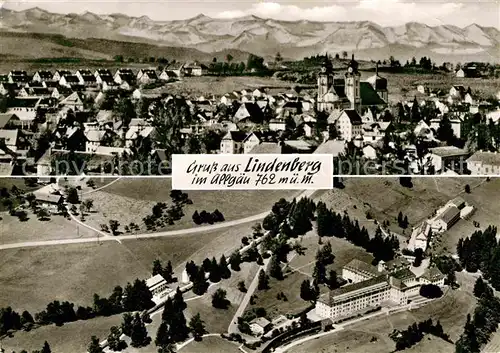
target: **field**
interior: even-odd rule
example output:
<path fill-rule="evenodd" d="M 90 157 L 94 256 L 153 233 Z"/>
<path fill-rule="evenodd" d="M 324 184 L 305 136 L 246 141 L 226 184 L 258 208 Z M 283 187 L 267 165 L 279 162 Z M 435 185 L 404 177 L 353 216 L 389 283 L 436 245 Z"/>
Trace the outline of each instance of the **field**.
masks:
<path fill-rule="evenodd" d="M 328 269 L 335 270 L 340 277 L 342 267 L 355 258 L 368 263 L 371 263 L 373 257 L 363 249 L 354 245 L 343 239 L 332 237 L 330 238 L 324 237 L 322 238 L 323 246 L 326 242 L 330 242 L 335 258 L 333 264 L 328 266 Z M 304 255 L 298 255 L 293 257 L 293 258 L 289 263 L 290 269 L 300 269 L 300 272 L 303 272 L 309 275 L 312 275 L 315 260 L 315 256 L 317 251 L 321 245 L 318 244 L 318 236 L 304 238 L 301 242 L 301 245 L 307 249 Z"/>
<path fill-rule="evenodd" d="M 452 228 L 440 237 L 441 241 L 436 246 L 436 250 L 455 253 L 457 244 L 460 239 L 471 235 L 474 231 L 479 230 L 473 224 L 474 221 L 478 222 L 481 229 L 486 229 L 490 224 L 499 227 L 500 223 L 498 217 L 497 203 L 500 196 L 500 178 L 493 178 L 488 182 L 483 182 L 478 187 L 472 188 L 472 182 L 470 195 L 465 193 L 461 195 L 467 202 L 475 207 L 474 213 L 465 220 L 461 220 L 455 224 Z"/>
<path fill-rule="evenodd" d="M 271 319 L 275 318 L 281 315 L 292 314 L 297 314 L 308 307 L 310 303 L 303 300 L 300 296 L 300 286 L 302 282 L 307 279 L 312 280 L 312 274 L 314 266 L 315 257 L 318 247 L 318 237 L 314 236 L 316 232 L 312 231 L 300 240 L 301 245 L 306 248 L 304 255 L 297 255 L 292 251 L 289 262 L 284 268 L 285 279 L 281 281 L 271 278 L 269 283 L 270 289 L 262 291 L 256 291 L 256 297 L 255 304 L 248 307 L 261 307 L 265 308 L 268 315 Z M 341 268 L 350 261 L 355 258 L 370 263 L 373 257 L 361 248 L 357 247 L 342 239 L 333 238 L 323 238 L 323 244 L 330 241 L 335 257 L 334 264 L 327 266 L 327 272 L 334 269 L 340 277 L 341 274 Z M 275 296 L 282 291 L 287 296 L 287 301 L 277 300 Z M 325 286 L 321 286 L 321 293 L 326 293 L 328 290 Z"/>
<path fill-rule="evenodd" d="M 470 78 L 458 78 L 451 74 L 425 74 L 393 73 L 381 72 L 380 75 L 388 80 L 389 102 L 396 103 L 402 100 L 413 100 L 415 96 L 419 99 L 422 95 L 416 90 L 417 86 L 421 84 L 430 89 L 440 89 L 447 94 L 453 85 L 462 85 L 466 87 L 470 87 L 473 93 L 483 98 L 493 97 L 500 88 L 500 79 L 490 78 L 492 79 Z M 374 72 L 362 72 L 362 81 L 375 73 Z"/>
<path fill-rule="evenodd" d="M 205 97 L 214 95 L 219 96 L 235 91 L 239 91 L 245 89 L 254 91 L 257 88 L 264 87 L 281 88 L 285 91 L 295 85 L 292 83 L 280 80 L 276 78 L 251 76 L 217 77 L 206 76 L 204 77 L 193 77 L 185 78 L 181 81 L 172 83 L 160 90 L 167 92 L 170 94 L 183 94 L 194 97 L 205 96 Z"/>
<path fill-rule="evenodd" d="M 91 304 L 93 294 L 109 295 L 116 284 L 123 286 L 137 278 L 145 279 L 149 276 L 153 260 L 158 258 L 165 262 L 170 260 L 177 269 L 176 275 L 180 275 L 186 260 L 193 260 L 199 263 L 207 256 L 220 256 L 223 252 L 227 253 L 240 245 L 242 236 L 250 234 L 252 223 L 220 231 L 162 238 L 136 240 L 132 239 L 124 241 L 120 244 L 112 241 L 102 242 L 100 246 L 95 242 L 82 244 L 62 245 L 3 250 L 0 262 L 0 307 L 11 306 L 18 310 L 40 311 L 52 300 L 66 300 L 74 302 L 78 305 Z"/>
<path fill-rule="evenodd" d="M 242 352 L 238 349 L 238 345 L 218 337 L 206 337 L 200 342 L 193 342 L 187 345 L 177 352 L 182 353 L 204 353 L 208 352 L 227 353 L 238 353 Z"/>
<path fill-rule="evenodd" d="M 7 213 L 2 214 L 2 229 L 0 233 L 0 244 L 16 243 L 26 241 L 38 241 L 56 239 L 74 238 L 81 237 L 90 237 L 95 236 L 94 232 L 82 226 L 78 226 L 75 222 L 58 215 L 51 216 L 50 220 L 43 221 L 39 220 L 31 211 L 28 211 L 29 220 L 21 222 L 17 217 L 11 216 Z"/>
<path fill-rule="evenodd" d="M 85 352 L 89 343 L 92 335 L 99 337 L 106 337 L 109 333 L 110 326 L 119 326 L 122 320 L 121 314 L 109 317 L 102 317 L 90 320 L 68 323 L 60 327 L 54 325 L 44 326 L 29 332 L 16 332 L 12 338 L 6 338 L 2 340 L 3 347 L 8 352 L 14 351 L 19 352 L 24 349 L 30 352 L 41 349 L 45 341 L 47 340 L 53 352 Z"/>
<path fill-rule="evenodd" d="M 151 213 L 152 206 L 157 202 L 170 203 L 171 179 L 122 179 L 98 191 L 84 195 L 84 199 L 92 199 L 94 203 L 94 211 L 86 217 L 86 222 L 95 227 L 112 219 L 118 220 L 123 226 L 131 222 L 141 225 L 143 217 Z M 185 216 L 174 225 L 166 226 L 164 230 L 171 230 L 195 227 L 191 217 L 195 210 L 211 212 L 217 209 L 223 214 L 226 220 L 232 220 L 255 215 L 271 209 L 272 205 L 282 197 L 291 197 L 300 193 L 292 190 L 254 191 L 240 191 L 231 190 L 227 191 L 189 191 L 188 194 L 193 203 L 192 205 L 185 205 L 184 210 Z M 145 231 L 144 226 L 141 232 Z"/>
<path fill-rule="evenodd" d="M 465 184 L 469 184 L 473 188 L 484 180 L 477 178 L 412 178 L 413 188 L 407 188 L 400 186 L 398 178 L 353 178 L 344 180 L 345 189 L 335 189 L 328 192 L 324 197 L 328 197 L 332 199 L 327 205 L 336 209 L 341 199 L 348 199 L 357 201 L 356 207 L 365 213 L 368 209 L 380 224 L 385 220 L 389 221 L 391 232 L 406 234 L 397 224 L 397 216 L 400 211 L 407 216 L 410 225 L 406 235 L 410 234 L 412 226 L 417 225 L 450 200 L 459 195 L 463 196 Z M 343 208 L 339 208 L 337 212 L 345 210 Z"/>

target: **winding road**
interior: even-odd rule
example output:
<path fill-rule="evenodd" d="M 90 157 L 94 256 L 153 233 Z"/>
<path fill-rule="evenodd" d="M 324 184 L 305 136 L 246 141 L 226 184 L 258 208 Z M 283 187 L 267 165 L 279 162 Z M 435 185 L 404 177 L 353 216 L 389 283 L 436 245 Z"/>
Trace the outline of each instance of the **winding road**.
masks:
<path fill-rule="evenodd" d="M 5 244 L 0 245 L 0 250 L 57 245 L 77 244 L 86 243 L 110 241 L 115 241 L 119 242 L 122 240 L 145 239 L 192 234 L 217 230 L 232 227 L 251 222 L 259 221 L 267 216 L 270 212 L 269 210 L 258 214 L 238 219 L 210 225 L 178 230 L 157 232 L 155 233 L 146 233 L 131 235 L 112 236 L 94 228 L 80 221 L 73 216 L 72 219 L 80 225 L 97 233 L 101 236 L 82 238 L 71 238 L 40 241 L 24 242 Z M 305 190 L 295 198 L 310 197 L 316 190 Z"/>

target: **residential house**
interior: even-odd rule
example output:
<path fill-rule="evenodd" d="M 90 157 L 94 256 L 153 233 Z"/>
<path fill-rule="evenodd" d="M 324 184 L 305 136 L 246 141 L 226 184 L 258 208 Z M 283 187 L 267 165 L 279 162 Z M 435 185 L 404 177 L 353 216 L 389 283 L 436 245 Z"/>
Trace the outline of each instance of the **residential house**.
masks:
<path fill-rule="evenodd" d="M 38 103 L 40 102 L 41 98 L 15 98 L 8 102 L 8 106 L 7 113 L 14 114 L 19 118 L 21 122 L 21 126 L 23 129 L 27 128 L 31 126 L 36 116 L 36 112 L 38 107 Z"/>
<path fill-rule="evenodd" d="M 452 170 L 460 174 L 465 174 L 466 169 L 467 165 L 467 159 L 469 155 L 468 151 L 454 146 L 446 146 L 442 147 L 429 148 L 429 155 L 425 158 L 430 161 L 435 173 L 440 173 L 444 172 L 448 170 Z"/>
<path fill-rule="evenodd" d="M 361 118 L 357 112 L 353 109 L 345 109 L 340 112 L 340 114 L 336 111 L 332 112 L 328 118 L 328 124 L 335 124 L 338 133 L 341 138 L 347 141 L 351 141 L 358 135 L 362 135 L 363 131 Z"/>
<path fill-rule="evenodd" d="M 346 141 L 342 140 L 327 140 L 320 144 L 314 152 L 314 154 L 328 154 L 332 156 L 333 158 L 337 157 L 343 153 L 345 153 L 344 152 L 346 148 Z"/>
<path fill-rule="evenodd" d="M 130 85 L 134 85 L 136 81 L 136 76 L 131 69 L 125 69 L 121 68 L 123 69 L 118 69 L 113 77 L 115 82 L 120 85 L 124 83 L 124 82 Z"/>
<path fill-rule="evenodd" d="M 275 119 L 271 119 L 269 122 L 269 130 L 272 131 L 282 131 L 286 130 L 286 122 L 284 118 L 277 118 Z"/>
<path fill-rule="evenodd" d="M 177 78 L 180 78 L 184 76 L 185 74 L 185 67 L 184 63 L 176 62 L 171 64 L 167 67 L 168 72 L 169 71 L 173 71 L 176 74 Z"/>
<path fill-rule="evenodd" d="M 76 73 L 77 78 L 79 79 L 79 83 L 87 87 L 93 87 L 97 86 L 97 80 L 93 73 L 89 70 L 78 70 Z"/>
<path fill-rule="evenodd" d="M 243 141 L 243 153 L 250 153 L 254 148 L 256 146 L 264 142 L 277 144 L 278 142 L 277 134 L 273 132 L 267 131 L 269 132 L 259 131 L 255 131 L 250 133 L 249 133 Z"/>
<path fill-rule="evenodd" d="M 260 336 L 266 333 L 272 326 L 271 322 L 265 318 L 263 317 L 257 317 L 250 322 L 250 328 L 254 335 Z"/>
<path fill-rule="evenodd" d="M 386 133 L 391 126 L 391 122 L 373 122 L 375 123 L 362 124 L 362 135 L 364 143 L 371 143 L 379 141 L 383 139 Z"/>
<path fill-rule="evenodd" d="M 57 213 L 60 207 L 64 201 L 64 198 L 58 190 L 51 184 L 48 185 L 33 192 L 36 201 L 43 207 L 54 213 Z"/>
<path fill-rule="evenodd" d="M 221 154 L 240 154 L 244 153 L 244 141 L 247 137 L 247 133 L 240 131 L 230 131 L 221 139 L 220 148 Z"/>
<path fill-rule="evenodd" d="M 20 86 L 16 83 L 13 83 L 4 82 L 0 83 L 0 94 L 6 96 L 8 95 L 12 97 L 17 95 L 18 91 L 20 90 Z"/>
<path fill-rule="evenodd" d="M 424 252 L 427 248 L 432 232 L 431 226 L 430 222 L 426 220 L 422 222 L 420 226 L 412 228 L 412 233 L 407 247 L 410 251 L 414 251 L 419 248 Z"/>
<path fill-rule="evenodd" d="M 143 138 L 149 138 L 154 139 L 156 132 L 155 128 L 151 126 L 137 125 L 133 126 L 129 126 L 129 128 L 126 132 L 125 137 L 125 146 L 128 148 L 132 147 L 135 142 L 139 136 Z"/>
<path fill-rule="evenodd" d="M 73 86 L 81 84 L 79 78 L 75 75 L 63 75 L 59 81 L 59 85 L 65 87 L 71 88 Z"/>
<path fill-rule="evenodd" d="M 160 80 L 167 81 L 178 79 L 178 76 L 175 71 L 171 70 L 163 69 L 159 77 Z"/>
<path fill-rule="evenodd" d="M 32 79 L 34 81 L 39 82 L 52 81 L 53 79 L 53 75 L 51 71 L 45 70 L 38 70 L 34 75 Z"/>
<path fill-rule="evenodd" d="M 94 76 L 96 77 L 97 84 L 102 85 L 103 81 L 108 81 L 106 82 L 114 81 L 113 76 L 110 70 L 106 69 L 99 69 L 94 72 Z"/>
<path fill-rule="evenodd" d="M 460 68 L 460 69 L 455 72 L 455 76 L 458 78 L 464 78 L 465 76 L 465 72 L 464 70 Z"/>
<path fill-rule="evenodd" d="M 67 97 L 73 93 L 73 89 L 71 88 L 66 87 L 62 86 L 57 86 L 59 87 L 54 88 L 51 94 L 51 97 L 57 99 L 63 99 L 66 97 Z"/>
<path fill-rule="evenodd" d="M 158 77 L 155 70 L 153 69 L 140 69 L 137 75 L 137 82 L 140 84 L 147 84 L 156 82 L 158 79 Z"/>
<path fill-rule="evenodd" d="M 466 162 L 467 164 L 467 168 L 472 175 L 496 175 L 500 174 L 500 153 L 483 151 L 478 151 L 468 158 Z"/>
<path fill-rule="evenodd" d="M 444 286 L 444 281 L 446 276 L 435 266 L 431 266 L 426 269 L 423 274 L 419 279 L 422 284 L 431 284 L 436 285 L 441 287 Z"/>
<path fill-rule="evenodd" d="M 30 77 L 28 75 L 26 71 L 20 70 L 14 70 L 9 72 L 8 77 L 8 81 L 9 83 L 13 83 L 24 84 L 30 81 Z"/>
<path fill-rule="evenodd" d="M 84 97 L 82 93 L 78 92 L 73 92 L 59 103 L 60 106 L 64 106 L 70 108 L 74 110 L 83 110 L 84 108 Z"/>
<path fill-rule="evenodd" d="M 461 85 L 455 85 L 450 88 L 449 95 L 452 97 L 462 99 L 465 95 L 467 91 L 465 87 Z"/>
<path fill-rule="evenodd" d="M 162 299 L 173 291 L 173 289 L 168 287 L 168 284 L 164 278 L 164 277 L 159 274 L 155 274 L 157 275 L 151 277 L 146 280 L 146 284 L 153 298 L 152 299 L 156 304 L 160 303 Z"/>
<path fill-rule="evenodd" d="M 47 98 L 51 97 L 51 92 L 48 88 L 40 87 L 32 87 L 28 89 L 28 97 Z"/>
<path fill-rule="evenodd" d="M 262 123 L 264 119 L 264 115 L 262 111 L 259 106 L 255 103 L 248 102 L 240 105 L 234 116 L 234 121 L 237 123 Z"/>
<path fill-rule="evenodd" d="M 12 113 L 0 113 L 0 129 L 5 129 L 7 130 L 16 129 L 21 126 L 21 121 L 17 115 Z"/>
<path fill-rule="evenodd" d="M 186 75 L 191 76 L 199 76 L 206 75 L 208 71 L 208 69 L 206 66 L 195 61 L 196 62 L 190 63 L 184 67 L 184 71 Z"/>
<path fill-rule="evenodd" d="M 63 76 L 71 76 L 72 74 L 72 72 L 68 70 L 56 70 L 52 78 L 53 81 L 58 82 L 60 81 Z"/>

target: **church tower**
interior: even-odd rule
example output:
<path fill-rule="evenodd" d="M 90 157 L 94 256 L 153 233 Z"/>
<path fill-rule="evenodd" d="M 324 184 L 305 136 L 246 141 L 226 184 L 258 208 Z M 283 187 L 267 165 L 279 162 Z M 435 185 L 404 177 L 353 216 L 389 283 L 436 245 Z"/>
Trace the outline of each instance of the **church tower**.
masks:
<path fill-rule="evenodd" d="M 358 70 L 358 63 L 354 60 L 354 53 L 350 62 L 348 66 L 347 71 L 345 74 L 345 93 L 351 104 L 351 109 L 356 110 L 361 115 L 361 108 L 360 85 L 360 74 Z"/>
<path fill-rule="evenodd" d="M 328 57 L 327 53 L 325 60 L 318 75 L 318 79 L 317 83 L 318 89 L 317 97 L 318 107 L 317 107 L 319 111 L 323 111 L 327 109 L 326 108 L 324 98 L 325 95 L 333 85 L 333 70 L 332 65 Z"/>

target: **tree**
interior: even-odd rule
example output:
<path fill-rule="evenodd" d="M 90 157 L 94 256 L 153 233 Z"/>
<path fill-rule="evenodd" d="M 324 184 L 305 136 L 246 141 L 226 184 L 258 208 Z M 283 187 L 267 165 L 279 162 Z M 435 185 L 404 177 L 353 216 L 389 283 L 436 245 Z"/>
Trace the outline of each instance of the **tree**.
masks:
<path fill-rule="evenodd" d="M 149 336 L 146 328 L 139 314 L 140 313 L 136 313 L 133 320 L 132 325 L 132 330 L 130 338 L 131 338 L 131 346 L 135 348 L 145 347 L 151 342 L 151 338 Z"/>
<path fill-rule="evenodd" d="M 223 309 L 227 309 L 230 304 L 229 300 L 226 299 L 226 294 L 228 293 L 224 290 L 220 288 L 216 290 L 212 296 L 212 306 L 215 308 Z"/>
<path fill-rule="evenodd" d="M 119 233 L 117 233 L 120 223 L 116 220 L 109 220 L 109 227 L 113 235 L 117 235 Z"/>
<path fill-rule="evenodd" d="M 178 311 L 182 311 L 186 309 L 187 308 L 187 304 L 185 302 L 183 298 L 183 295 L 179 287 L 177 287 L 176 292 L 173 298 L 173 305 Z"/>
<path fill-rule="evenodd" d="M 284 60 L 283 59 L 280 53 L 278 51 L 275 57 L 275 61 L 276 63 L 280 63 Z"/>
<path fill-rule="evenodd" d="M 153 263 L 152 275 L 154 276 L 158 274 L 162 274 L 163 272 L 163 268 L 159 259 L 155 259 Z"/>
<path fill-rule="evenodd" d="M 438 298 L 442 296 L 443 294 L 442 290 L 437 286 L 433 284 L 425 284 L 420 287 L 420 295 L 427 298 Z"/>
<path fill-rule="evenodd" d="M 423 258 L 423 250 L 420 248 L 416 248 L 414 252 L 415 258 L 413 265 L 414 267 L 418 267 L 421 265 Z"/>
<path fill-rule="evenodd" d="M 344 60 L 347 59 L 348 55 L 347 51 L 342 51 L 342 57 Z"/>
<path fill-rule="evenodd" d="M 301 283 L 300 292 L 300 296 L 303 300 L 307 301 L 311 301 L 313 298 L 312 292 L 311 289 L 311 285 L 310 281 L 306 279 Z"/>
<path fill-rule="evenodd" d="M 123 316 L 123 317 L 121 325 L 121 330 L 123 334 L 130 337 L 131 335 L 132 330 L 133 316 L 129 313 L 125 313 Z"/>
<path fill-rule="evenodd" d="M 79 198 L 77 189 L 72 187 L 67 190 L 67 194 L 66 201 L 71 204 L 78 204 L 79 202 Z"/>
<path fill-rule="evenodd" d="M 330 290 L 331 290 L 339 288 L 339 284 L 337 279 L 337 275 L 336 271 L 332 270 L 330 270 L 329 275 L 327 280 L 327 284 Z"/>
<path fill-rule="evenodd" d="M 202 337 L 206 332 L 204 322 L 201 318 L 199 312 L 190 319 L 189 325 L 189 328 L 193 335 L 195 340 L 197 341 L 201 341 Z"/>
<path fill-rule="evenodd" d="M 238 252 L 240 251 L 236 251 L 232 253 L 229 259 L 230 266 L 233 271 L 238 271 L 240 270 L 241 258 L 241 254 Z"/>
<path fill-rule="evenodd" d="M 107 342 L 110 349 L 114 351 L 120 351 L 126 348 L 127 346 L 126 342 L 121 339 L 121 333 L 118 327 L 113 325 L 110 329 L 110 333 L 107 338 Z"/>
<path fill-rule="evenodd" d="M 165 279 L 167 283 L 171 283 L 174 281 L 173 274 L 174 274 L 172 264 L 170 260 L 169 260 L 161 273 L 164 279 Z"/>
<path fill-rule="evenodd" d="M 225 256 L 223 255 L 222 255 L 219 261 L 219 265 L 218 265 L 220 273 L 222 279 L 227 279 L 231 277 L 231 272 L 229 269 L 227 261 Z"/>
<path fill-rule="evenodd" d="M 451 122 L 450 121 L 447 115 L 445 114 L 439 123 L 439 126 L 437 130 L 437 137 L 439 140 L 448 142 L 450 145 L 455 139 L 455 137 Z"/>
<path fill-rule="evenodd" d="M 46 341 L 45 341 L 41 351 L 41 353 L 51 353 L 51 349 L 49 343 Z"/>
<path fill-rule="evenodd" d="M 104 351 L 99 342 L 99 340 L 96 336 L 92 336 L 91 338 L 91 342 L 88 347 L 87 352 L 90 353 L 104 353 Z"/>
<path fill-rule="evenodd" d="M 272 255 L 271 259 L 270 268 L 270 276 L 278 280 L 282 280 L 283 279 L 283 275 L 280 262 L 277 257 L 276 255 Z"/>
<path fill-rule="evenodd" d="M 242 293 L 246 293 L 247 291 L 245 284 L 245 282 L 243 281 L 239 281 L 237 286 L 239 291 L 244 292 Z"/>
<path fill-rule="evenodd" d="M 465 187 L 465 193 L 469 193 L 467 194 L 471 193 L 471 189 L 469 184 L 466 184 Z"/>
<path fill-rule="evenodd" d="M 259 273 L 258 282 L 258 290 L 265 290 L 269 288 L 269 279 L 267 275 L 264 270 L 261 269 Z"/>
<path fill-rule="evenodd" d="M 488 296 L 492 296 L 493 294 L 492 288 L 488 286 L 488 284 L 483 281 L 482 277 L 479 277 L 476 281 L 474 287 L 473 294 L 478 298 L 480 298 L 484 295 Z"/>

